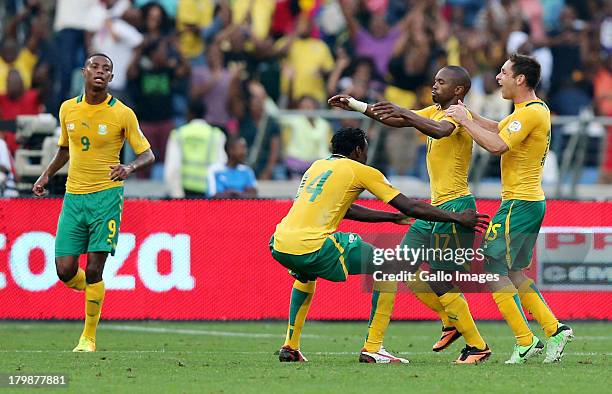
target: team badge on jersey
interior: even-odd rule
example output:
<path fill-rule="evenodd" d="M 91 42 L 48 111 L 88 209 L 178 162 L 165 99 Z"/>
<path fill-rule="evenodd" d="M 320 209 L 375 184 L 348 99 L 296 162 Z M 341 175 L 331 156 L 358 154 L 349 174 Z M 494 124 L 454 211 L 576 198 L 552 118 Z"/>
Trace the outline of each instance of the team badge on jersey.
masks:
<path fill-rule="evenodd" d="M 68 131 L 74 131 L 75 129 L 75 124 L 73 123 L 68 123 L 66 126 Z"/>
<path fill-rule="evenodd" d="M 511 122 L 508 127 L 508 131 L 512 133 L 513 132 L 518 132 L 522 127 L 521 121 L 515 120 Z"/>
<path fill-rule="evenodd" d="M 98 130 L 98 134 L 102 135 L 106 135 L 107 133 L 107 125 L 103 124 L 99 124 Z"/>

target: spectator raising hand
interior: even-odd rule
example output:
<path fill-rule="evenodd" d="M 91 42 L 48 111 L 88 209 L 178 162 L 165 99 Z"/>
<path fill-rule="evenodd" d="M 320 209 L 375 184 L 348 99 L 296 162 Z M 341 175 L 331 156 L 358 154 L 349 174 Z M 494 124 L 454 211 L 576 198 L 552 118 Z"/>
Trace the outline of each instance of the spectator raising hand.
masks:
<path fill-rule="evenodd" d="M 328 47 L 322 40 L 312 37 L 313 22 L 306 14 L 302 14 L 299 19 L 295 34 L 281 39 L 276 43 L 276 54 L 285 57 L 285 63 L 295 71 L 291 79 L 283 78 L 283 83 L 286 93 L 290 84 L 292 89 L 290 98 L 294 101 L 303 96 L 307 95 L 312 97 L 319 102 L 323 102 L 326 97 L 325 79 L 334 67 L 334 59 Z"/>

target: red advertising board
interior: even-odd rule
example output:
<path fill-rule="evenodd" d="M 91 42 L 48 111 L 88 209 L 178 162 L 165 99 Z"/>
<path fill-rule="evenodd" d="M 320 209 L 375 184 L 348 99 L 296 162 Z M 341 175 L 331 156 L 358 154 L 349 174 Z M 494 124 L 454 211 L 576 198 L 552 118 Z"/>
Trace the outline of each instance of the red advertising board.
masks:
<path fill-rule="evenodd" d="M 271 258 L 267 244 L 276 225 L 290 208 L 291 201 L 260 200 L 238 201 L 176 200 L 172 201 L 127 200 L 125 206 L 117 254 L 107 262 L 104 275 L 107 291 L 103 314 L 105 319 L 283 319 L 287 317 L 290 289 L 293 281 L 285 269 Z M 560 319 L 612 319 L 612 300 L 610 266 L 612 255 L 612 203 L 592 202 L 549 201 L 544 225 L 546 236 L 539 247 L 545 257 L 544 265 L 536 261 L 531 271 L 543 288 L 545 299 Z M 82 319 L 84 296 L 61 285 L 55 273 L 53 250 L 57 219 L 61 208 L 60 199 L 17 199 L 0 201 L 0 319 Z M 343 283 L 319 282 L 309 317 L 313 319 L 368 319 L 370 310 L 370 295 L 364 285 L 364 277 L 356 276 Z M 397 300 L 394 319 L 434 319 L 435 315 L 422 305 L 408 291 L 402 291 Z M 407 227 L 390 224 L 369 224 L 344 221 L 339 230 L 364 234 L 365 239 L 374 234 L 387 234 L 400 240 Z M 475 319 L 501 319 L 489 293 L 471 293 L 467 295 Z M 499 201 L 478 201 L 479 211 L 493 214 L 499 205 Z M 385 209 L 385 205 L 376 201 L 362 201 L 363 205 Z M 567 259 L 576 253 L 576 260 Z"/>

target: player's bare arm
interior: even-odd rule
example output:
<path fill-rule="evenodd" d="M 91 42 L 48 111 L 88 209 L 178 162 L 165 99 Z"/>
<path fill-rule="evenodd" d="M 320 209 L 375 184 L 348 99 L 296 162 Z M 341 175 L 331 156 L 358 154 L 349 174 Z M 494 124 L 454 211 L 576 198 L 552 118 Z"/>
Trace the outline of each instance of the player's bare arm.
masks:
<path fill-rule="evenodd" d="M 476 121 L 469 119 L 467 107 L 460 105 L 453 105 L 446 110 L 446 114 L 454 119 L 465 128 L 472 137 L 476 143 L 494 155 L 500 156 L 509 150 L 508 146 L 497 133 L 493 133 L 479 125 Z"/>
<path fill-rule="evenodd" d="M 473 119 L 478 125 L 487 130 L 494 133 L 498 134 L 499 130 L 498 126 L 499 122 L 485 117 L 468 108 L 460 99 L 457 104 L 467 109 L 470 113 Z"/>
<path fill-rule="evenodd" d="M 388 202 L 390 205 L 402 212 L 408 216 L 428 221 L 451 222 L 459 224 L 465 227 L 473 229 L 478 232 L 482 232 L 487 229 L 489 216 L 485 214 L 481 214 L 472 209 L 468 209 L 461 212 L 453 212 L 439 209 L 427 203 L 414 199 L 408 199 L 404 194 L 400 194 Z"/>
<path fill-rule="evenodd" d="M 354 4 L 350 2 L 344 1 L 339 1 L 341 11 L 347 24 L 348 33 L 351 39 L 354 39 L 360 27 L 360 24 L 355 16 L 356 8 Z"/>
<path fill-rule="evenodd" d="M 151 149 L 147 149 L 147 150 L 138 155 L 135 160 L 128 164 L 121 164 L 110 166 L 111 171 L 109 175 L 111 180 L 116 181 L 122 181 L 128 178 L 132 173 L 148 166 L 152 164 L 155 160 L 154 154 Z"/>
<path fill-rule="evenodd" d="M 32 190 L 36 196 L 41 197 L 45 195 L 45 187 L 51 177 L 58 171 L 68 162 L 69 158 L 69 151 L 68 147 L 59 147 L 59 148 L 54 157 L 47 167 L 40 176 L 35 183 Z"/>
<path fill-rule="evenodd" d="M 373 104 L 368 104 L 359 102 L 350 96 L 343 94 L 339 94 L 329 99 L 328 102 L 332 106 L 346 110 L 356 110 L 361 113 L 360 109 L 355 108 L 353 102 L 361 103 L 365 105 L 363 113 L 367 116 L 388 126 L 397 128 L 408 127 L 415 127 L 424 134 L 436 139 L 439 139 L 451 135 L 454 130 L 455 126 L 451 123 L 447 121 L 436 121 L 418 115 L 412 111 L 400 107 L 390 102 L 381 102 Z"/>
<path fill-rule="evenodd" d="M 422 133 L 435 139 L 439 139 L 445 137 L 450 136 L 456 127 L 450 122 L 444 120 L 440 121 L 436 121 L 419 115 L 412 111 L 398 106 L 390 102 L 385 101 L 376 103 L 370 107 L 373 112 L 374 118 L 384 123 L 386 119 L 401 119 L 402 127 L 414 127 Z"/>
<path fill-rule="evenodd" d="M 494 133 L 498 134 L 499 130 L 498 126 L 499 122 L 489 119 L 480 115 L 473 111 L 469 110 L 471 115 L 472 115 L 473 119 L 479 126 L 488 131 Z"/>
<path fill-rule="evenodd" d="M 349 95 L 343 94 L 339 94 L 332 97 L 328 100 L 328 104 L 332 106 L 349 111 L 355 111 L 364 113 L 367 116 L 384 124 L 388 126 L 398 128 L 405 127 L 403 118 L 387 117 L 386 119 L 382 120 L 376 117 L 372 109 L 372 105 L 360 102 L 355 99 Z M 360 109 L 354 107 L 355 103 L 360 103 L 365 106 Z"/>
<path fill-rule="evenodd" d="M 346 213 L 343 219 L 353 220 L 363 222 L 388 222 L 405 225 L 410 223 L 410 218 L 401 212 L 393 212 L 370 209 L 357 204 L 352 204 Z"/>

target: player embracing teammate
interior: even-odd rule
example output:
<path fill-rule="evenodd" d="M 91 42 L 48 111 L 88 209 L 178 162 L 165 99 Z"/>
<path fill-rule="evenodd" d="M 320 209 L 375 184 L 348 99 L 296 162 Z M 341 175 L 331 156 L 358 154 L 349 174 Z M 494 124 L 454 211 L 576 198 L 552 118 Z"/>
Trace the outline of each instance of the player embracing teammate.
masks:
<path fill-rule="evenodd" d="M 440 209 L 455 212 L 465 209 L 475 209 L 475 201 L 469 190 L 467 179 L 473 140 L 492 154 L 502 155 L 502 204 L 489 226 L 483 242 L 486 272 L 499 274 L 499 279 L 487 284 L 502 315 L 514 333 L 517 341 L 512 355 L 505 363 L 520 364 L 543 351 L 546 345 L 531 332 L 523 311 L 523 305 L 542 327 L 547 337 L 545 364 L 561 360 L 565 345 L 574 337 L 571 328 L 557 320 L 533 282 L 522 271 L 530 266 L 534 246 L 543 220 L 546 204 L 541 184 L 543 167 L 550 141 L 550 113 L 546 104 L 537 98 L 535 90 L 540 78 L 540 65 L 531 57 L 513 54 L 504 65 L 497 77 L 504 98 L 514 101 L 515 111 L 499 123 L 469 111 L 461 102 L 471 85 L 467 70 L 454 66 L 444 67 L 437 73 L 432 91 L 434 105 L 418 111 L 411 111 L 386 102 L 369 105 L 346 95 L 333 96 L 329 101 L 332 106 L 361 112 L 370 117 L 393 127 L 414 127 L 427 136 L 427 164 L 431 182 L 432 204 Z M 434 346 L 433 351 L 443 350 L 462 335 L 467 344 L 456 363 L 477 363 L 489 358 L 491 352 L 477 330 L 464 297 L 452 282 L 415 282 L 407 283 L 420 300 L 439 315 L 443 323 L 442 337 Z M 389 282 L 375 282 L 368 335 L 360 356 L 362 362 L 387 363 L 406 362 L 385 351 L 381 344 L 392 313 L 397 285 Z M 464 248 L 473 246 L 474 229 L 454 223 L 438 223 L 426 220 L 417 220 L 401 243 L 409 247 Z M 433 261 L 431 265 L 434 271 L 457 271 L 465 268 L 453 263 Z M 440 247 L 440 240 L 447 238 L 452 241 Z M 280 361 L 303 361 L 300 356 Z M 309 307 L 314 290 L 306 297 Z M 290 318 L 288 334 L 293 323 Z"/>
<path fill-rule="evenodd" d="M 515 111 L 500 122 L 492 121 L 470 111 L 460 103 L 449 108 L 446 113 L 463 126 L 477 143 L 492 154 L 501 155 L 502 204 L 491 222 L 483 243 L 486 271 L 502 275 L 499 281 L 488 283 L 495 301 L 501 313 L 515 335 L 517 342 L 510 358 L 506 363 L 522 363 L 544 350 L 544 343 L 531 332 L 523 311 L 523 305 L 542 327 L 547 338 L 545 364 L 561 360 L 565 346 L 574 336 L 571 328 L 557 320 L 532 280 L 523 273 L 530 266 L 534 246 L 544 217 L 546 206 L 545 197 L 541 184 L 544 164 L 549 147 L 551 135 L 550 111 L 544 102 L 537 97 L 535 91 L 540 79 L 540 64 L 532 57 L 514 54 L 505 62 L 496 78 L 501 88 L 503 98 L 514 101 Z"/>

